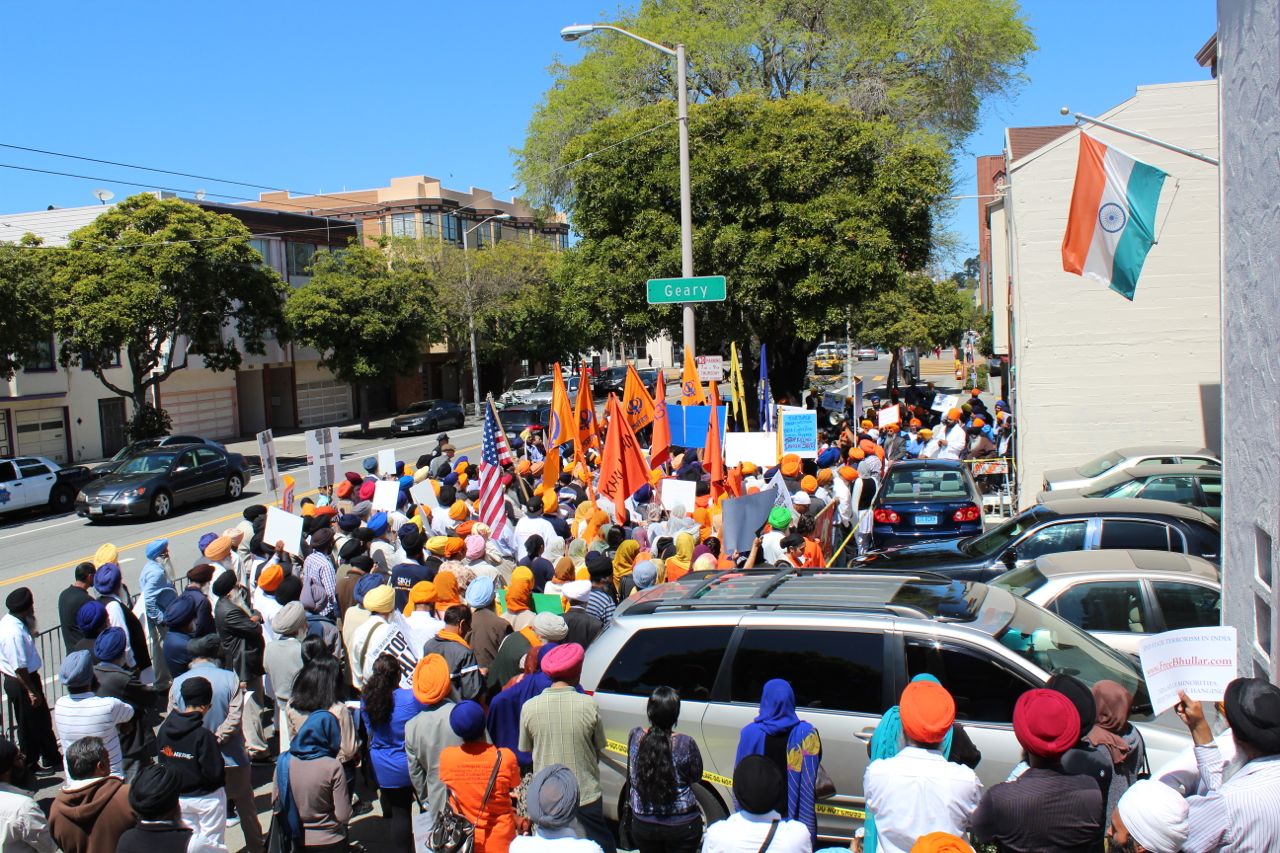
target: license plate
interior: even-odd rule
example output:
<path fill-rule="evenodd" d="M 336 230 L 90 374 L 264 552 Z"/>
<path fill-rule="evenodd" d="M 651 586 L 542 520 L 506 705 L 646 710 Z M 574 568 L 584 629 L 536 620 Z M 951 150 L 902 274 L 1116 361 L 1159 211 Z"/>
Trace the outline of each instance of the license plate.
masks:
<path fill-rule="evenodd" d="M 915 522 L 917 526 L 937 525 L 939 521 L 939 517 L 936 515 L 917 515 L 915 518 Z"/>
<path fill-rule="evenodd" d="M 400 429 L 401 432 L 409 432 L 410 428 L 407 426 L 401 426 Z"/>
<path fill-rule="evenodd" d="M 89 513 L 93 515 L 99 515 L 103 513 L 103 507 L 99 506 L 92 506 L 92 505 L 88 507 Z"/>

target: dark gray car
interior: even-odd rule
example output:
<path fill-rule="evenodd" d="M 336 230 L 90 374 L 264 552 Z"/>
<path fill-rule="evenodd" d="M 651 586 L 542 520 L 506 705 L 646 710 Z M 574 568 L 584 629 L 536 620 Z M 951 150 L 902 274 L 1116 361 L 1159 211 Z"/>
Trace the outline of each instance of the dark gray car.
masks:
<path fill-rule="evenodd" d="M 402 410 L 391 422 L 391 428 L 394 433 L 404 434 L 437 432 L 446 429 L 464 427 L 465 415 L 462 406 L 455 402 L 437 399 L 414 403 Z"/>
<path fill-rule="evenodd" d="M 92 521 L 108 518 L 137 517 L 166 518 L 179 506 L 211 499 L 239 499 L 249 478 L 245 470 L 243 456 L 203 444 L 147 450 L 123 462 L 117 470 L 85 485 L 76 498 L 76 513 Z"/>

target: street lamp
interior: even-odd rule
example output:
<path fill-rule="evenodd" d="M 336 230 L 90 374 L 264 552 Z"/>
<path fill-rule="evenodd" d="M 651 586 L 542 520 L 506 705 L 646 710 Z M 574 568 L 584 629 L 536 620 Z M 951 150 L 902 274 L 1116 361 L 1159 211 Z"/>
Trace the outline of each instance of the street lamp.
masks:
<path fill-rule="evenodd" d="M 514 217 L 509 213 L 500 213 L 485 218 L 462 233 L 467 308 L 470 344 L 470 353 L 474 403 L 476 416 L 480 417 L 480 388 L 478 374 L 478 363 L 476 329 L 474 319 L 474 306 L 468 250 L 468 235 L 482 226 L 493 220 L 508 220 Z"/>
<path fill-rule="evenodd" d="M 684 44 L 677 44 L 674 49 L 649 40 L 616 26 L 595 23 L 568 25 L 561 30 L 561 38 L 571 42 L 596 31 L 608 31 L 617 33 L 642 43 L 664 54 L 675 58 L 677 74 L 680 192 L 681 252 L 682 277 L 689 278 L 694 276 L 691 215 L 691 199 L 688 136 L 688 90 L 686 74 L 687 64 Z M 696 355 L 694 308 L 690 302 L 683 305 L 683 346 L 691 355 Z"/>

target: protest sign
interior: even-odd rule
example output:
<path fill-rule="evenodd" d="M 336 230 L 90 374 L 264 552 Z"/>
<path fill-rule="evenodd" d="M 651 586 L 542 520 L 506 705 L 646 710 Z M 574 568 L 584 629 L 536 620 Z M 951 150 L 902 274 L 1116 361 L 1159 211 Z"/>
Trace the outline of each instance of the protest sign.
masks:
<path fill-rule="evenodd" d="M 380 450 L 377 455 L 378 471 L 378 475 L 383 478 L 395 475 L 396 466 L 395 451 L 389 448 Z"/>
<path fill-rule="evenodd" d="M 751 462 L 764 469 L 777 465 L 777 436 L 775 432 L 751 432 L 739 433 L 729 432 L 723 436 L 725 460 L 726 466 L 731 468 L 745 461 Z"/>
<path fill-rule="evenodd" d="M 1237 677 L 1237 631 L 1231 625 L 1169 631 L 1144 638 L 1139 645 L 1139 656 L 1154 712 L 1159 714 L 1179 703 L 1178 691 L 1184 691 L 1190 698 L 1204 701 L 1222 701 L 1228 684 Z"/>
<path fill-rule="evenodd" d="M 667 419 L 669 424 L 671 445 L 679 447 L 703 449 L 705 445 L 710 415 L 710 406 L 686 405 L 673 405 L 666 406 Z M 720 421 L 721 436 L 725 435 L 725 425 L 728 407 L 723 405 L 716 408 Z"/>
<path fill-rule="evenodd" d="M 311 430 L 306 433 L 306 446 L 307 464 L 313 488 L 318 489 L 332 486 L 337 481 L 337 469 L 341 456 L 339 435 L 337 427 L 330 427 Z"/>
<path fill-rule="evenodd" d="M 262 472 L 266 488 L 272 492 L 278 493 L 280 486 L 280 478 L 272 430 L 268 429 L 257 434 L 257 440 Z"/>
<path fill-rule="evenodd" d="M 367 663 L 365 676 L 375 660 L 382 654 L 389 654 L 397 659 L 400 664 L 400 688 L 413 689 L 413 672 L 421 655 L 417 650 L 422 649 L 431 637 L 416 630 L 399 612 L 393 611 L 388 620 L 389 625 L 387 630 L 363 659 Z"/>
<path fill-rule="evenodd" d="M 723 527 L 723 546 L 726 553 L 749 553 L 757 531 L 765 524 L 774 505 L 775 495 L 767 490 L 751 495 L 725 500 L 722 505 Z"/>
<path fill-rule="evenodd" d="M 944 414 L 952 408 L 957 408 L 959 404 L 959 395 L 954 395 L 948 396 L 936 395 L 935 400 L 931 408 L 934 411 Z"/>
<path fill-rule="evenodd" d="M 383 480 L 376 482 L 372 505 L 373 511 L 391 512 L 395 510 L 398 499 L 399 487 L 398 482 L 394 480 Z"/>
<path fill-rule="evenodd" d="M 815 410 L 795 409 L 780 406 L 778 431 L 781 455 L 794 454 L 802 458 L 816 458 L 818 451 L 818 437 L 817 414 Z"/>
<path fill-rule="evenodd" d="M 263 543 L 273 549 L 276 542 L 283 542 L 285 550 L 292 555 L 302 556 L 303 518 L 275 507 L 268 507 L 263 536 Z"/>
<path fill-rule="evenodd" d="M 886 426 L 900 424 L 901 420 L 901 410 L 899 405 L 894 405 L 878 411 L 878 428 L 883 430 Z"/>
<path fill-rule="evenodd" d="M 696 356 L 697 371 L 699 380 L 705 382 L 712 381 L 718 383 L 724 379 L 723 357 L 718 355 Z"/>
<path fill-rule="evenodd" d="M 691 512 L 695 509 L 696 495 L 696 482 L 667 478 L 661 481 L 661 501 L 664 508 L 671 512 L 677 504 L 687 512 Z"/>
<path fill-rule="evenodd" d="M 780 469 L 775 471 L 771 479 L 767 482 L 766 487 L 763 492 L 768 493 L 771 489 L 774 490 L 774 502 L 776 506 L 784 506 L 789 509 L 794 509 L 794 505 L 792 497 L 782 473 Z"/>
<path fill-rule="evenodd" d="M 821 403 L 822 407 L 828 411 L 833 412 L 843 412 L 845 404 L 845 399 L 844 395 L 828 391 L 823 393 Z"/>
<path fill-rule="evenodd" d="M 438 500 L 433 485 L 428 481 L 424 480 L 413 485 L 410 490 L 410 496 L 416 504 L 424 506 L 433 511 L 439 508 Z"/>

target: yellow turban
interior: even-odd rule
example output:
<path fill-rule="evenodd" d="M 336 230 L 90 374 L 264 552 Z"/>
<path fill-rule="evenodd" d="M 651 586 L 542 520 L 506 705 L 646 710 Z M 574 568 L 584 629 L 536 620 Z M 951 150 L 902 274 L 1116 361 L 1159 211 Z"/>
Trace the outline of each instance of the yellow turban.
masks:
<path fill-rule="evenodd" d="M 549 489 L 542 494 L 543 511 L 548 514 L 557 512 L 559 508 L 558 495 L 554 490 Z"/>
<path fill-rule="evenodd" d="M 98 568 L 107 563 L 119 563 L 119 556 L 118 549 L 113 544 L 105 543 L 99 547 L 95 553 L 92 561 L 95 567 Z"/>
<path fill-rule="evenodd" d="M 394 610 L 395 590 L 389 585 L 383 584 L 366 593 L 363 602 L 364 609 L 372 613 L 388 614 Z"/>
<path fill-rule="evenodd" d="M 443 556 L 448 542 L 448 538 L 443 536 L 433 536 L 428 538 L 425 544 L 425 549 L 427 552 L 437 556 Z"/>

